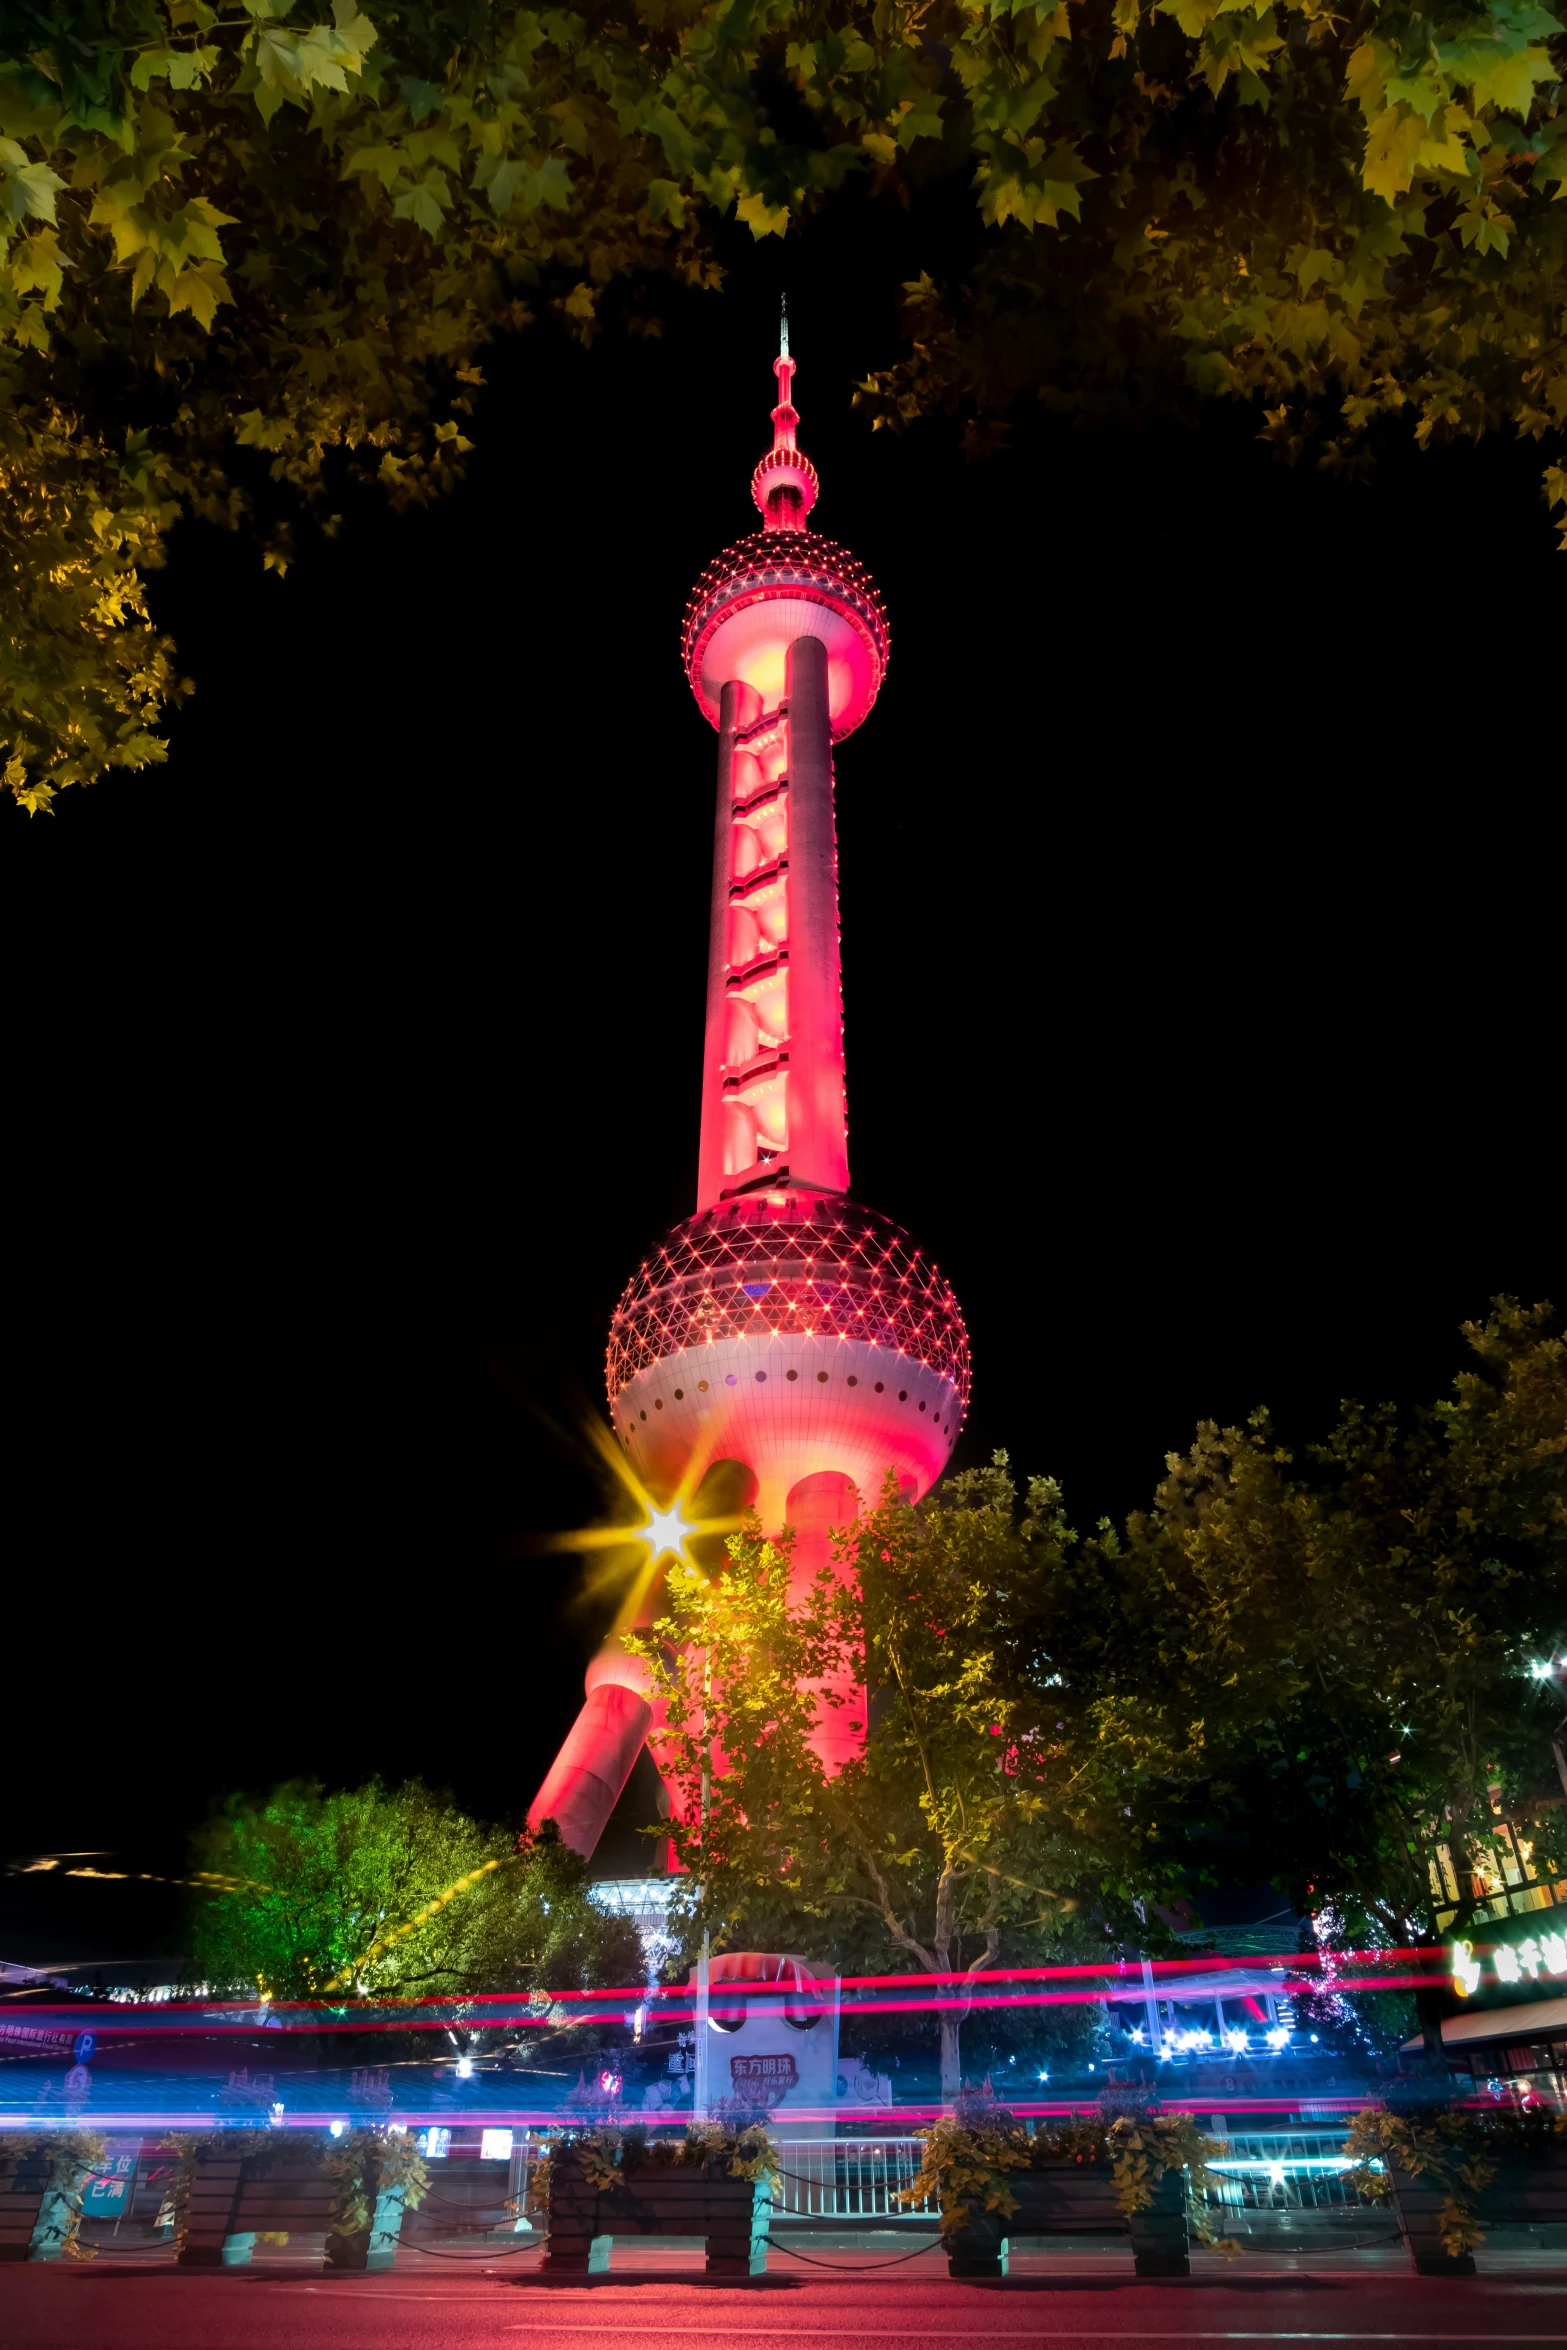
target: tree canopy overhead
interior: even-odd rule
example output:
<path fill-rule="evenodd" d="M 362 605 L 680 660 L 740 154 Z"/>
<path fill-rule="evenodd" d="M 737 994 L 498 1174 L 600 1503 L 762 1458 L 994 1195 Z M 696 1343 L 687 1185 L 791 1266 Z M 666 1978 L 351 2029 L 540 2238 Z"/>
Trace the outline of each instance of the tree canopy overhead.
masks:
<path fill-rule="evenodd" d="M 775 235 L 859 176 L 896 202 L 943 177 L 971 184 L 984 236 L 976 265 L 907 286 L 908 354 L 862 387 L 872 421 L 899 427 L 934 409 L 963 413 L 983 446 L 1021 398 L 1090 407 L 1233 393 L 1265 399 L 1268 434 L 1288 456 L 1318 441 L 1330 464 L 1359 465 L 1378 419 L 1404 414 L 1423 442 L 1506 427 L 1542 438 L 1567 423 L 1567 356 L 1561 299 L 1567 135 L 1557 111 L 1562 27 L 1532 0 L 1359 0 L 1341 15 L 1312 0 L 610 0 L 572 10 L 473 0 L 300 0 L 15 0 L 0 20 L 0 532 L 8 589 L 0 654 L 0 723 L 9 789 L 35 812 L 63 785 L 163 757 L 162 719 L 182 690 L 173 650 L 148 623 L 143 581 L 181 512 L 236 526 L 249 518 L 259 471 L 332 530 L 344 460 L 404 504 L 436 495 L 460 474 L 485 341 L 547 308 L 587 336 L 616 285 L 626 324 L 654 330 L 656 282 L 715 283 L 715 235 L 726 217 Z M 268 515 L 265 561 L 287 567 L 288 520 Z M 1549 467 L 1547 496 L 1567 505 L 1567 471 Z"/>

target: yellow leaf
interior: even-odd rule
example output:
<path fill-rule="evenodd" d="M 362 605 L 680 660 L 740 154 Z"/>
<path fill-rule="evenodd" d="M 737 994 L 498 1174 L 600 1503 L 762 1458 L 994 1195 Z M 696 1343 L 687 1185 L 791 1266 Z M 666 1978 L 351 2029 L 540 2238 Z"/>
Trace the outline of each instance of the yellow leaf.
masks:
<path fill-rule="evenodd" d="M 771 207 L 760 194 L 751 194 L 741 198 L 736 207 L 737 217 L 750 227 L 755 239 L 771 234 L 783 235 L 787 228 L 791 216 L 789 206 Z"/>
<path fill-rule="evenodd" d="M 1376 45 L 1368 41 L 1360 44 L 1352 53 L 1346 70 L 1345 95 L 1353 101 L 1359 103 L 1368 117 L 1382 105 L 1387 79 L 1387 61 L 1380 57 Z"/>
<path fill-rule="evenodd" d="M 1418 114 L 1404 107 L 1387 108 L 1369 127 L 1362 175 L 1364 185 L 1391 203 L 1395 196 L 1411 186 L 1415 159 L 1425 135 L 1425 127 Z"/>

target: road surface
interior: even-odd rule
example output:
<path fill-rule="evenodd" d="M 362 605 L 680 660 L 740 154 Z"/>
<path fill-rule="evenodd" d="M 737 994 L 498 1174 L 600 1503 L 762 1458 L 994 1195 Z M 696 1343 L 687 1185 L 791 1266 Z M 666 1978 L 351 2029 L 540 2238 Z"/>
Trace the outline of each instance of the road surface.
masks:
<path fill-rule="evenodd" d="M 0 2267 L 0 2342 L 6 2350 L 728 2350 L 1044 2350 L 1132 2350 L 1151 2344 L 1222 2350 L 1223 2346 L 1457 2344 L 1567 2346 L 1567 2265 L 1541 2262 L 1462 2281 L 1421 2280 L 1389 2264 L 1372 2272 L 1239 2268 L 1158 2285 L 1043 2261 L 999 2284 L 951 2282 L 937 2260 L 872 2271 L 845 2256 L 810 2271 L 775 2254 L 768 2279 L 750 2287 L 707 2286 L 665 2262 L 647 2282 L 546 2287 L 527 2263 L 418 2260 L 376 2277 L 330 2277 L 280 2258 L 249 2270 L 178 2272 L 165 2259 Z"/>

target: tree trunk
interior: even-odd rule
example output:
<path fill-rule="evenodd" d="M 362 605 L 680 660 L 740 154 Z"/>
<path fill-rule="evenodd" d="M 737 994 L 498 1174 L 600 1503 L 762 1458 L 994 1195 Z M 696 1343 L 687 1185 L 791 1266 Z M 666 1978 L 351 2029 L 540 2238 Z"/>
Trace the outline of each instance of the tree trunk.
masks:
<path fill-rule="evenodd" d="M 940 2095 L 943 2108 L 949 2111 L 954 2108 L 962 2088 L 960 2053 L 960 2019 L 955 2013 L 944 2011 L 939 2016 L 941 2083 Z"/>
<path fill-rule="evenodd" d="M 1442 2033 L 1443 2014 L 1447 2003 L 1444 1986 L 1432 1985 L 1419 1988 L 1415 1994 L 1416 2011 L 1421 2025 L 1425 2069 L 1432 2077 L 1446 2083 L 1448 2070 Z"/>

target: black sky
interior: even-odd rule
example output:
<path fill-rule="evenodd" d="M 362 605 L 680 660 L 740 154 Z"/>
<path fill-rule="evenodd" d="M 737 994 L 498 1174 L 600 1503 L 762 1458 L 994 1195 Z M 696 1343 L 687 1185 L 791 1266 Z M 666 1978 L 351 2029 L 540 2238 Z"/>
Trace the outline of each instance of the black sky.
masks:
<path fill-rule="evenodd" d="M 6 841 L 10 1143 L 6 1849 L 177 1844 L 215 1794 L 287 1775 L 422 1771 L 488 1814 L 520 1811 L 572 1714 L 597 1627 L 569 1564 L 529 1555 L 530 1537 L 602 1511 L 595 1475 L 540 1419 L 600 1408 L 604 1328 L 624 1277 L 693 1197 L 713 749 L 677 662 L 682 604 L 703 563 L 750 526 L 747 474 L 765 439 L 777 286 L 790 288 L 804 441 L 824 476 L 816 522 L 874 569 L 893 621 L 889 684 L 838 764 L 853 1184 L 936 1253 L 969 1314 L 977 1379 L 960 1457 L 1054 1470 L 1080 1523 L 1136 1506 L 1202 1415 L 1231 1420 L 1266 1399 L 1293 1434 L 1320 1432 L 1340 1396 L 1429 1398 L 1461 1367 L 1460 1323 L 1498 1290 L 1561 1296 L 1560 580 L 1529 451 L 1391 452 L 1367 489 L 1274 467 L 1246 414 L 1135 436 L 1028 425 L 1012 457 L 966 467 L 947 428 L 873 438 L 849 408 L 853 380 L 897 350 L 892 287 L 916 262 L 914 226 L 868 228 L 852 208 L 788 247 L 736 245 L 726 293 L 672 301 L 663 340 L 572 349 L 545 327 L 493 355 L 471 484 L 441 509 L 395 522 L 352 493 L 338 543 L 309 544 L 281 586 L 245 543 L 183 527 L 156 601 L 198 683 L 163 772 L 75 792 Z"/>

